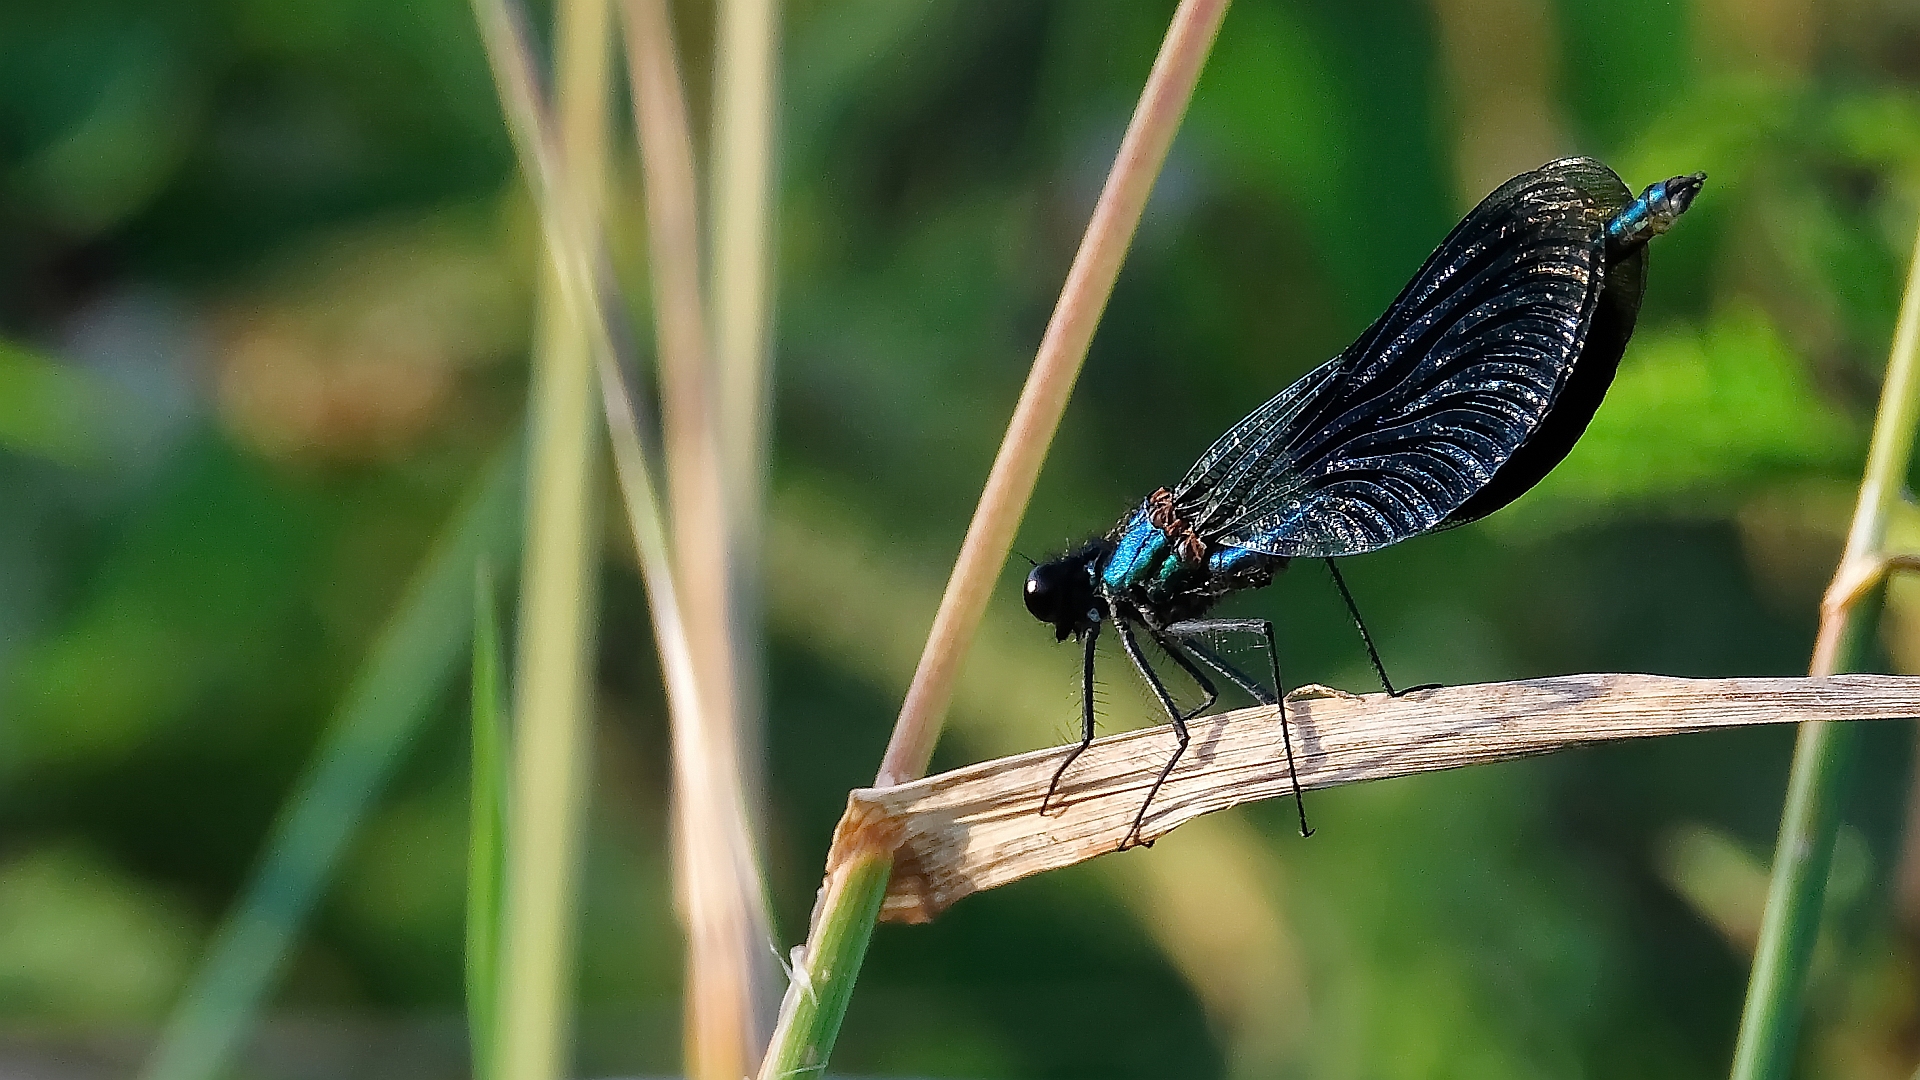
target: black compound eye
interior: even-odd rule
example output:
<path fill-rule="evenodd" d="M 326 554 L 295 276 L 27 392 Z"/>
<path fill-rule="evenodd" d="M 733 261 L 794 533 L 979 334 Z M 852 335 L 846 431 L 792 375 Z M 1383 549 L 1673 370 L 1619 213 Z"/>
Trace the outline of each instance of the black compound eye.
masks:
<path fill-rule="evenodd" d="M 1029 612 L 1037 619 L 1044 622 L 1053 622 L 1060 602 L 1060 590 L 1048 566 L 1042 565 L 1034 568 L 1027 577 L 1024 588 L 1024 601 Z"/>
<path fill-rule="evenodd" d="M 1024 599 L 1028 610 L 1037 619 L 1068 631 L 1085 623 L 1085 613 L 1095 601 L 1087 560 L 1077 557 L 1065 557 L 1033 567 L 1027 578 L 1024 589 Z"/>

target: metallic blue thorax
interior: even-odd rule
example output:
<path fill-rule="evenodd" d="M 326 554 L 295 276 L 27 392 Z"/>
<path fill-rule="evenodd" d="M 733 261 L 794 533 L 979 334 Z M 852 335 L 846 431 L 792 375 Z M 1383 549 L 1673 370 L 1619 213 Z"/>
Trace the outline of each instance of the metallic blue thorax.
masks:
<path fill-rule="evenodd" d="M 1125 521 L 1113 550 L 1101 572 L 1101 582 L 1107 592 L 1119 592 L 1151 582 L 1160 573 L 1171 573 L 1178 561 L 1169 558 L 1170 547 L 1166 533 L 1148 521 L 1146 506 L 1134 509 Z"/>
<path fill-rule="evenodd" d="M 1144 587 L 1150 591 L 1162 589 L 1183 573 L 1207 576 L 1234 574 L 1264 556 L 1243 548 L 1225 547 L 1209 553 L 1204 571 L 1195 566 L 1183 566 L 1166 533 L 1149 520 L 1147 504 L 1142 504 L 1131 512 L 1121 527 L 1113 549 L 1100 573 L 1102 589 L 1111 594 Z"/>

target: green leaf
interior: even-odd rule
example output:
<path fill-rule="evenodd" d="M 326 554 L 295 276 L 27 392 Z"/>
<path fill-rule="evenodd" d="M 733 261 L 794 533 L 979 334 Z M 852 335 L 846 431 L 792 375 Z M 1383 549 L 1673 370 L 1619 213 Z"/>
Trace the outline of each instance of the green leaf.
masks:
<path fill-rule="evenodd" d="M 470 831 L 466 939 L 466 980 L 470 1043 L 476 1080 L 494 1080 L 496 1072 L 492 1056 L 497 1003 L 505 836 L 507 711 L 502 686 L 498 604 L 493 576 L 484 562 L 477 572 L 472 662 Z"/>

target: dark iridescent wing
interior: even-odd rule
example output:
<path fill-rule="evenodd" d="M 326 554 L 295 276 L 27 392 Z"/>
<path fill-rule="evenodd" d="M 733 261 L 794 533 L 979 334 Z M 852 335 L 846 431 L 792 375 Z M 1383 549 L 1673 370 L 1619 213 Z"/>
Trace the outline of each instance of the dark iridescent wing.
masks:
<path fill-rule="evenodd" d="M 1614 173 L 1591 159 L 1564 159 L 1513 179 L 1489 196 L 1452 231 L 1383 316 L 1345 352 L 1309 373 L 1229 431 L 1200 459 L 1173 493 L 1182 514 L 1208 542 L 1290 557 L 1338 556 L 1372 550 L 1433 528 L 1475 494 L 1538 426 L 1569 377 L 1603 286 L 1605 223 L 1630 195 Z"/>

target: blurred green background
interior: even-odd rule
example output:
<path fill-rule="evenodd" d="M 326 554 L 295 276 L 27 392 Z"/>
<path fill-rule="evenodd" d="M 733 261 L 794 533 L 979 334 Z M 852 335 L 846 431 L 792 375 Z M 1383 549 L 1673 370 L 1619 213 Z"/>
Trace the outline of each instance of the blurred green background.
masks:
<path fill-rule="evenodd" d="M 467 7 L 456 0 L 0 5 L 0 1077 L 121 1077 L 138 1066 L 402 590 L 522 412 L 536 238 Z M 1711 176 L 1697 207 L 1656 249 L 1639 331 L 1590 434 L 1541 488 L 1489 521 L 1347 563 L 1347 574 L 1396 679 L 1453 683 L 1603 669 L 1711 675 L 1803 673 L 1819 594 L 1841 545 L 1920 205 L 1920 11 L 1892 0 L 1344 0 L 1240 1 L 1229 13 L 1017 543 L 1036 558 L 1104 528 L 1258 402 L 1344 345 L 1386 303 L 1457 216 L 1504 177 L 1568 152 L 1602 156 L 1634 186 L 1700 168 Z M 1279 804 L 1203 819 L 1157 845 L 971 898 L 932 926 L 880 929 L 835 1058 L 836 1072 L 925 1077 L 1685 1077 L 1720 1074 L 1731 1049 L 1792 734 L 1768 729 L 1611 747 L 1313 796 L 1318 836 L 1302 843 Z M 782 951 L 800 938 L 845 790 L 869 782 L 975 496 L 1172 5 L 1002 0 L 800 0 L 783 22 L 774 514 L 768 534 L 767 851 Z M 412 739 L 300 938 L 237 1076 L 465 1076 L 460 989 L 467 780 L 464 692 L 450 684 Z M 668 876 L 665 714 L 629 543 L 609 526 L 580 983 L 579 1075 L 678 1072 L 680 954 Z M 1920 836 L 1908 837 L 1909 726 L 1873 728 L 1850 797 L 1802 1057 L 1807 1076 L 1906 1078 L 1920 1057 Z M 1012 566 L 963 684 L 941 767 L 1072 738 L 1078 657 L 1020 611 Z M 1279 619 L 1289 679 L 1369 689 L 1366 659 L 1325 576 L 1308 565 L 1234 607 Z M 1881 640 L 1892 670 L 1920 670 L 1920 590 L 1895 587 Z M 711 9 L 676 7 L 696 117 L 710 96 Z M 1116 655 L 1103 670 L 1111 727 L 1150 716 Z M 636 167 L 623 160 L 614 215 L 620 248 L 640 252 Z"/>

